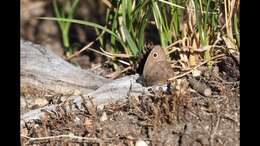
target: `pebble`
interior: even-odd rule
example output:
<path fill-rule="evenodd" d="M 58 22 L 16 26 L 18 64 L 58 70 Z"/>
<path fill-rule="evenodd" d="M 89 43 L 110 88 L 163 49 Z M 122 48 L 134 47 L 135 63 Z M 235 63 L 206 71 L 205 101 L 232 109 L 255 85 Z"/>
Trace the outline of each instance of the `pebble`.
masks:
<path fill-rule="evenodd" d="M 138 140 L 135 144 L 135 146 L 148 146 L 148 145 L 145 141 L 141 140 Z"/>

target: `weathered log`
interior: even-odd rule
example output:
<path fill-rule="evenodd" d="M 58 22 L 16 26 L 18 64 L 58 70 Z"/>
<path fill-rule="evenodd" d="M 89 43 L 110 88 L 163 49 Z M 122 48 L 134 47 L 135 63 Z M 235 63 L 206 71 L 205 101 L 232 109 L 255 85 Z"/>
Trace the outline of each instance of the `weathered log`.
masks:
<path fill-rule="evenodd" d="M 98 88 L 107 83 L 111 81 L 103 77 L 97 75 L 88 70 L 84 70 L 74 66 L 61 58 L 45 47 L 31 43 L 32 42 L 21 40 L 21 89 L 27 88 L 34 88 L 48 92 L 67 94 L 75 93 L 78 91 L 82 94 L 86 94 L 97 89 Z"/>
<path fill-rule="evenodd" d="M 91 72 L 91 71 L 78 68 L 67 62 L 52 52 L 48 48 L 38 45 L 34 44 L 30 42 L 21 40 L 21 92 L 28 92 L 29 89 L 34 90 L 45 92 L 49 92 L 55 94 L 64 94 L 62 95 L 71 94 L 78 95 L 80 94 L 86 97 L 94 97 L 93 101 L 97 103 L 97 104 L 104 103 L 109 100 L 109 101 L 113 101 L 124 98 L 130 95 L 141 95 L 145 88 L 140 84 L 135 81 L 140 76 L 138 75 L 127 76 L 113 81 L 102 77 Z"/>
<path fill-rule="evenodd" d="M 137 73 L 136 75 L 126 76 L 125 77 L 114 80 L 111 82 L 101 87 L 94 91 L 89 93 L 87 96 L 91 97 L 95 97 L 93 99 L 94 103 L 98 104 L 102 104 L 110 102 L 114 102 L 118 100 L 121 100 L 127 97 L 132 96 L 139 96 L 147 92 L 147 88 L 143 87 L 141 84 L 136 82 L 136 81 L 139 77 L 139 75 Z"/>

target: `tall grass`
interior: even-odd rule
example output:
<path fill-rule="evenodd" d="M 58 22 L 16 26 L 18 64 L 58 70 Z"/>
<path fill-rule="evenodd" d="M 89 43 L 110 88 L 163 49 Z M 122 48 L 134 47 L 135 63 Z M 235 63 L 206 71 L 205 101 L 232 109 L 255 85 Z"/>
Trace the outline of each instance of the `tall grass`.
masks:
<path fill-rule="evenodd" d="M 55 16 L 59 18 L 63 18 L 72 19 L 74 16 L 75 11 L 80 0 L 76 0 L 70 1 L 72 0 L 66 0 L 64 4 L 65 5 L 58 5 L 57 0 L 53 0 L 53 5 Z M 71 24 L 71 22 L 59 21 L 58 20 L 58 24 L 61 31 L 63 43 L 65 50 L 65 54 L 69 52 L 71 53 L 70 43 L 69 38 L 69 32 Z"/>
<path fill-rule="evenodd" d="M 105 31 L 104 37 L 99 39 L 100 46 L 107 49 L 111 49 L 112 53 L 123 52 L 128 55 L 137 57 L 141 53 L 145 43 L 145 31 L 148 23 L 154 23 L 158 31 L 158 36 L 160 39 L 160 45 L 164 48 L 177 41 L 185 38 L 189 41 L 181 45 L 187 45 L 179 47 L 188 47 L 192 49 L 203 48 L 207 48 L 203 55 L 205 60 L 212 58 L 212 50 L 215 47 L 208 47 L 213 45 L 219 33 L 228 40 L 238 47 L 240 45 L 239 24 L 240 19 L 239 14 L 239 9 L 240 0 L 223 0 L 219 1 L 213 0 L 138 0 L 102 0 L 107 7 L 106 19 L 106 23 L 105 27 L 90 21 L 76 20 L 72 17 L 74 13 L 78 0 L 74 1 L 70 8 L 69 14 L 66 18 L 64 15 L 64 10 L 58 11 L 56 0 L 54 0 L 55 13 L 57 18 L 43 18 L 45 19 L 58 21 L 58 23 L 62 31 L 64 46 L 69 47 L 68 31 L 71 23 L 75 23 L 90 26 L 96 29 L 97 34 L 100 34 L 100 31 Z M 219 21 L 219 17 L 225 16 L 225 22 L 223 27 Z M 224 11 L 219 10 L 221 5 L 224 5 Z"/>

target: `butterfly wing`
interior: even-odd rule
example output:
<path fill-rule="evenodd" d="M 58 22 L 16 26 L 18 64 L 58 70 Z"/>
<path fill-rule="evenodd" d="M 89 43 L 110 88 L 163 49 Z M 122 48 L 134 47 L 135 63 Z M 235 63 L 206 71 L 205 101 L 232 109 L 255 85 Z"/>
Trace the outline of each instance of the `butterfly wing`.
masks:
<path fill-rule="evenodd" d="M 152 85 L 160 83 L 164 83 L 165 82 L 170 78 L 174 76 L 174 74 L 173 70 L 170 65 L 167 61 L 160 61 L 156 62 L 148 68 L 146 68 L 146 73 L 144 73 L 144 79 L 147 85 Z"/>

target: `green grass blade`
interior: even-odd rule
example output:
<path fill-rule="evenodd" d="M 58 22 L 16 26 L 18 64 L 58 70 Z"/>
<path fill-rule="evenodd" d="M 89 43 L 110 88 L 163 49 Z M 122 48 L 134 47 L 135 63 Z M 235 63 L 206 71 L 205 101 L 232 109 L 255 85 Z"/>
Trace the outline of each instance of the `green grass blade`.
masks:
<path fill-rule="evenodd" d="M 177 40 L 177 39 L 179 35 L 179 12 L 177 8 L 171 5 L 170 4 L 171 12 L 170 10 L 171 18 L 172 18 L 170 24 L 170 30 L 174 33 L 173 36 L 177 37 L 173 39 L 176 40 Z M 175 1 L 173 0 L 170 2 L 175 3 Z"/>
<path fill-rule="evenodd" d="M 116 32 L 118 24 L 117 25 L 118 19 L 117 20 L 118 16 L 118 11 L 116 11 L 114 15 L 112 14 L 111 15 L 112 18 L 113 16 L 112 20 L 113 18 L 112 23 L 112 29 L 111 27 L 112 32 Z M 113 54 L 114 52 L 115 54 L 117 49 L 113 47 L 116 46 L 116 40 L 117 40 L 115 36 L 111 35 L 111 39 L 112 49 Z M 110 12 L 112 13 L 114 12 Z"/>
<path fill-rule="evenodd" d="M 133 53 L 134 56 L 138 55 L 139 51 L 139 49 L 138 49 L 134 40 L 127 29 L 125 25 L 123 25 L 123 31 L 126 38 L 127 43 L 128 43 L 132 53 Z"/>
<path fill-rule="evenodd" d="M 219 17 L 215 14 L 213 14 L 211 18 L 211 20 L 212 24 L 211 22 L 212 26 L 213 29 L 212 29 L 214 32 L 217 31 L 217 17 Z"/>
<path fill-rule="evenodd" d="M 141 22 L 140 31 L 138 32 L 138 36 L 139 40 L 137 41 L 140 43 L 137 44 L 141 52 L 141 48 L 142 50 L 144 47 L 144 39 L 145 41 L 144 36 L 145 29 L 147 22 L 147 16 L 145 15 L 142 20 Z"/>
<path fill-rule="evenodd" d="M 99 29 L 103 30 L 112 35 L 119 41 L 124 48 L 126 48 L 126 47 L 122 41 L 115 33 L 108 29 L 98 24 L 91 22 L 81 20 L 73 19 L 61 18 L 45 17 L 40 17 L 40 19 L 50 20 L 59 21 L 69 22 L 79 24 L 88 26 L 95 27 Z"/>
<path fill-rule="evenodd" d="M 166 38 L 163 31 L 163 23 L 160 10 L 157 3 L 153 0 L 152 3 L 152 8 L 153 14 L 156 24 L 158 31 L 159 31 L 160 39 L 162 47 L 166 47 L 167 46 L 166 39 Z"/>
<path fill-rule="evenodd" d="M 57 5 L 57 1 L 55 0 L 53 0 L 53 4 L 54 12 L 56 17 L 61 18 L 61 16 Z M 61 29 L 64 29 L 64 26 L 62 22 L 60 21 L 58 21 L 58 23 Z"/>
<path fill-rule="evenodd" d="M 138 1 L 139 2 L 135 8 L 131 13 L 131 16 L 133 20 L 135 20 L 140 17 L 141 14 L 139 13 L 143 10 L 142 9 L 146 10 L 147 5 L 148 7 L 149 1 L 140 2 Z M 145 14 L 148 15 L 148 13 Z"/>
<path fill-rule="evenodd" d="M 101 29 L 107 32 L 108 33 L 109 33 L 117 38 L 119 37 L 115 34 L 115 33 L 104 27 L 98 24 L 91 22 L 81 20 L 73 19 L 61 18 L 45 17 L 40 17 L 40 19 L 50 20 L 59 21 L 68 22 L 80 24 L 89 26 L 99 28 L 97 29 Z"/>
<path fill-rule="evenodd" d="M 208 24 L 209 8 L 211 7 L 209 7 L 211 2 L 211 0 L 208 0 L 206 8 L 206 11 L 204 23 L 204 28 L 207 28 Z"/>
<path fill-rule="evenodd" d="M 237 14 L 235 14 L 234 19 L 234 24 L 235 34 L 237 41 L 238 46 L 240 46 L 240 35 L 238 27 L 238 21 Z"/>

